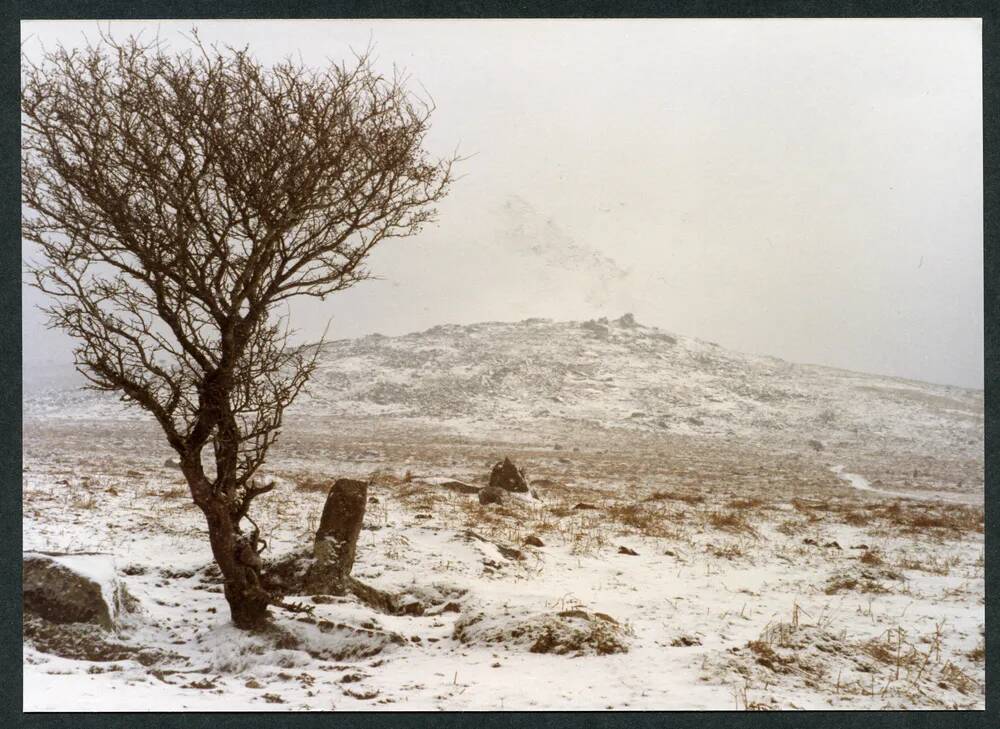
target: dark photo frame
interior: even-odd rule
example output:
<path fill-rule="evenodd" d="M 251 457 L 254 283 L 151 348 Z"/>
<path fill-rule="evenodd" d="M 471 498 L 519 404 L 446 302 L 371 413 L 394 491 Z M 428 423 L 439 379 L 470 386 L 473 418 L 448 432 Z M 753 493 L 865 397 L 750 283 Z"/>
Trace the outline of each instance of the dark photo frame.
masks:
<path fill-rule="evenodd" d="M 0 293 L 8 314 L 2 321 L 0 359 L 5 377 L 0 450 L 7 488 L 0 492 L 0 516 L 12 536 L 3 542 L 6 555 L 0 563 L 0 578 L 5 584 L 0 609 L 4 655 L 9 657 L 8 679 L 4 683 L 6 725 L 133 726 L 141 722 L 167 726 L 243 726 L 248 724 L 317 725 L 340 721 L 380 727 L 457 725 L 470 721 L 499 726 L 717 726 L 996 726 L 1000 717 L 1000 698 L 997 694 L 997 635 L 998 553 L 996 532 L 1000 511 L 996 497 L 996 439 L 998 408 L 991 390 L 997 378 L 997 346 L 1000 341 L 997 288 L 1000 275 L 996 249 L 1000 206 L 998 123 L 1000 30 L 995 6 L 980 2 L 710 2 L 540 3 L 536 4 L 416 2 L 388 3 L 287 2 L 281 5 L 221 0 L 213 5 L 187 1 L 129 3 L 109 2 L 74 3 L 54 0 L 9 4 L 3 16 L 4 31 L 0 43 L 4 63 L 0 142 L 3 146 L 3 211 L 7 241 L 0 249 L 0 268 L 6 281 Z M 671 18 L 727 18 L 751 21 L 762 18 L 897 18 L 982 18 L 984 378 L 983 382 L 984 460 L 985 663 L 985 711 L 948 712 L 935 710 L 888 711 L 818 710 L 801 712 L 695 711 L 552 711 L 540 705 L 537 712 L 477 711 L 472 714 L 399 711 L 392 703 L 380 710 L 340 717 L 341 712 L 300 714 L 285 712 L 273 715 L 241 708 L 241 713 L 118 713 L 109 705 L 109 713 L 23 713 L 22 559 L 14 542 L 23 541 L 22 498 L 24 440 L 22 430 L 24 414 L 22 342 L 33 333 L 22 330 L 22 287 L 25 277 L 21 238 L 21 114 L 17 101 L 21 96 L 21 21 L 37 19 L 123 20 L 312 19 Z M 517 469 L 502 472 L 517 480 Z"/>

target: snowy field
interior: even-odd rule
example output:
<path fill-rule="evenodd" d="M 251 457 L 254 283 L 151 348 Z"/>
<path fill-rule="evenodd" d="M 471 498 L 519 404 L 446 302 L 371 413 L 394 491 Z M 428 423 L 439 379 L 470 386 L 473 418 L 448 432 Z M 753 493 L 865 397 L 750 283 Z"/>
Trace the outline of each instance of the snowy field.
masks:
<path fill-rule="evenodd" d="M 375 612 L 352 597 L 319 599 L 311 616 L 273 610 L 275 630 L 250 636 L 232 629 L 207 544 L 205 526 L 153 425 L 143 420 L 27 417 L 24 434 L 24 550 L 91 553 L 87 570 L 110 569 L 138 603 L 90 660 L 55 657 L 28 638 L 24 652 L 24 710 L 92 710 L 757 709 L 984 708 L 984 569 L 980 419 L 952 419 L 946 432 L 972 441 L 969 452 L 828 438 L 821 449 L 808 444 L 806 431 L 751 440 L 551 419 L 545 425 L 477 426 L 459 418 L 439 428 L 415 418 L 302 416 L 292 419 L 266 468 L 282 485 L 254 503 L 272 563 L 310 545 L 331 477 L 372 478 L 354 575 L 372 585 L 409 596 L 422 614 L 392 615 Z M 449 481 L 482 486 L 493 463 L 507 454 L 526 471 L 537 497 L 486 506 Z"/>

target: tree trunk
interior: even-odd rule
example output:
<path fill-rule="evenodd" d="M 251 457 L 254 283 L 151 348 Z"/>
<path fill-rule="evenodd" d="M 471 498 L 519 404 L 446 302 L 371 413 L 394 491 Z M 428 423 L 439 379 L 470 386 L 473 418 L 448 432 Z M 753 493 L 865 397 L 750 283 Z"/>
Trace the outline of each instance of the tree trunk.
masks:
<path fill-rule="evenodd" d="M 194 503 L 201 509 L 206 519 L 213 556 L 223 576 L 225 597 L 229 605 L 232 621 L 239 629 L 256 630 L 266 626 L 269 619 L 267 608 L 273 601 L 272 596 L 261 585 L 261 560 L 257 550 L 257 531 L 248 534 L 241 531 L 239 524 L 245 509 L 241 512 L 233 503 L 232 468 L 226 469 L 217 465 L 220 477 L 213 483 L 206 478 L 201 460 L 200 447 L 180 452 L 182 470 L 188 483 Z M 217 451 L 217 461 L 228 456 Z"/>
<path fill-rule="evenodd" d="M 224 594 L 229 605 L 233 624 L 242 629 L 255 630 L 264 627 L 268 621 L 267 607 L 272 601 L 269 593 L 262 588 L 260 580 L 261 561 L 252 538 L 248 535 L 240 532 L 224 502 L 214 499 L 201 507 L 206 517 L 213 554 L 224 578 Z"/>

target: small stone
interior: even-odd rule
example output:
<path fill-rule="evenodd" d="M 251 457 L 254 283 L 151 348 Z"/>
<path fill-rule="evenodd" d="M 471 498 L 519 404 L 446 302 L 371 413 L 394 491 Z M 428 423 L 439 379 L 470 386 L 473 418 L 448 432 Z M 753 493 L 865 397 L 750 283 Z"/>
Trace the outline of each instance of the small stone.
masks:
<path fill-rule="evenodd" d="M 496 546 L 501 555 L 508 559 L 520 561 L 525 559 L 524 553 L 517 549 L 498 544 Z"/>
<path fill-rule="evenodd" d="M 506 493 L 504 489 L 491 485 L 480 490 L 478 496 L 480 504 L 484 505 L 493 504 L 503 504 L 506 499 Z"/>
<path fill-rule="evenodd" d="M 398 614 L 403 615 L 418 616 L 422 616 L 425 610 L 423 605 L 417 601 L 413 601 L 400 606 L 398 610 Z"/>

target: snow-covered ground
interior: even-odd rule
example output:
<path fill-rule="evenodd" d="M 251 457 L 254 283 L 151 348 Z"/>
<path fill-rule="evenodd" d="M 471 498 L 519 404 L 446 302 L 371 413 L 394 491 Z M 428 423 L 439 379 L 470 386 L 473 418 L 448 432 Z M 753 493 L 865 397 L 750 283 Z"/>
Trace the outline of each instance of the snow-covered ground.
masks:
<path fill-rule="evenodd" d="M 276 630 L 252 637 L 232 628 L 211 561 L 202 517 L 188 498 L 178 471 L 163 465 L 170 452 L 147 419 L 121 419 L 116 403 L 54 391 L 25 403 L 24 550 L 105 552 L 140 608 L 125 619 L 114 642 L 144 651 L 124 660 L 93 662 L 60 658 L 24 646 L 25 710 L 560 709 L 983 708 L 984 582 L 982 514 L 982 393 L 754 358 L 622 321 L 581 325 L 534 321 L 441 328 L 396 339 L 374 337 L 330 344 L 310 396 L 294 412 L 266 470 L 282 483 L 254 511 L 274 560 L 310 545 L 330 478 L 355 475 L 373 479 L 354 575 L 381 589 L 410 595 L 425 607 L 423 616 L 378 614 L 352 598 L 319 601 L 311 617 L 274 611 Z M 506 454 L 526 470 L 539 498 L 490 507 L 446 486 L 450 478 L 482 486 L 492 463 Z M 539 629 L 563 635 L 566 654 L 545 652 Z"/>

